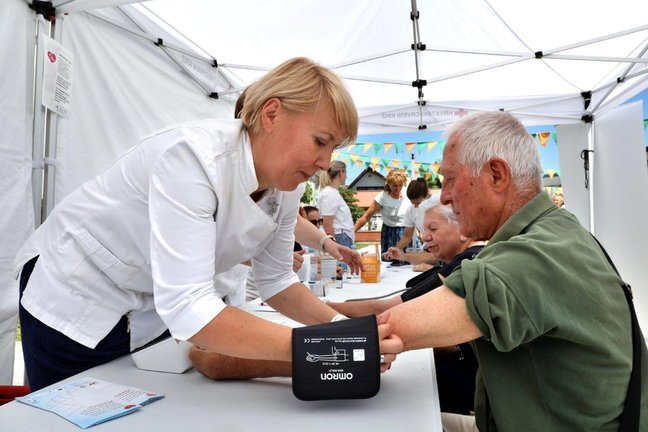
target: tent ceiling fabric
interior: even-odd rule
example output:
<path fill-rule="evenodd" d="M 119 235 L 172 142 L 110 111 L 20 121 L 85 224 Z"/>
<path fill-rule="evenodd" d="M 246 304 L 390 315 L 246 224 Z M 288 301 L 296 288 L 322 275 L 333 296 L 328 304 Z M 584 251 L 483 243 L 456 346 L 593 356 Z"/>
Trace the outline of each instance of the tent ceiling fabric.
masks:
<path fill-rule="evenodd" d="M 306 56 L 334 69 L 345 78 L 361 114 L 363 133 L 417 129 L 422 123 L 429 129 L 442 128 L 464 110 L 502 109 L 513 112 L 528 125 L 579 122 L 583 116 L 615 106 L 648 86 L 646 47 L 648 43 L 648 2 L 641 0 L 620 0 L 613 2 L 578 0 L 569 1 L 515 2 L 508 0 L 359 0 L 352 2 L 340 0 L 240 0 L 229 2 L 214 2 L 210 0 L 152 0 L 134 6 L 145 14 L 154 13 L 201 48 L 200 55 L 217 59 L 222 73 L 236 87 L 244 87 L 264 72 L 292 56 Z M 127 3 L 123 0 L 60 0 L 59 11 Z M 414 7 L 419 11 L 419 33 L 426 50 L 419 51 L 419 61 L 415 61 L 413 21 L 409 18 Z M 417 78 L 417 63 L 420 79 L 428 81 L 422 89 L 426 107 L 419 109 L 418 89 L 411 85 Z M 581 92 L 593 91 L 587 110 Z M 625 81 L 617 86 L 617 78 L 627 77 Z"/>

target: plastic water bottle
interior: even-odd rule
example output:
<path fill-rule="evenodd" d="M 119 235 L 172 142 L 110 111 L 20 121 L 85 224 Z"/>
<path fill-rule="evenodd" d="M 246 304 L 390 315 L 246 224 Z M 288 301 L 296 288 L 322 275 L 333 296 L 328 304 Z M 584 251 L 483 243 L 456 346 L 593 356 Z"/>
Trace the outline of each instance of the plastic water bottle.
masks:
<path fill-rule="evenodd" d="M 319 268 L 319 253 L 316 251 L 312 251 L 314 252 L 308 254 L 310 258 L 310 272 L 309 281 L 317 281 L 321 279 Z"/>
<path fill-rule="evenodd" d="M 321 277 L 323 281 L 328 281 L 336 279 L 336 274 L 337 262 L 335 258 L 331 255 L 323 251 L 321 254 L 322 259 L 321 260 Z"/>
<path fill-rule="evenodd" d="M 303 261 L 302 265 L 297 274 L 299 278 L 300 282 L 307 282 L 310 280 L 311 272 L 311 258 L 309 253 L 306 253 L 302 255 L 303 257 Z"/>

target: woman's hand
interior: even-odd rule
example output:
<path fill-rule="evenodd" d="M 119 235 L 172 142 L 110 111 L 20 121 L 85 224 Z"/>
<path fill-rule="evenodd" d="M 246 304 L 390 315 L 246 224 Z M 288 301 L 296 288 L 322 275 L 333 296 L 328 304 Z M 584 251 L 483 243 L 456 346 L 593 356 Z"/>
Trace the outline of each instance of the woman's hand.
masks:
<path fill-rule="evenodd" d="M 302 254 L 306 253 L 302 250 L 300 251 L 293 252 L 293 270 L 296 274 L 299 271 L 303 264 L 304 259 Z"/>
<path fill-rule="evenodd" d="M 399 260 L 404 261 L 405 256 L 404 255 L 403 251 L 399 249 L 394 247 L 390 247 L 386 253 L 383 256 L 385 260 Z"/>
<path fill-rule="evenodd" d="M 364 270 L 362 263 L 360 254 L 356 251 L 345 246 L 340 245 L 336 242 L 328 240 L 324 242 L 324 250 L 339 261 L 345 262 L 349 267 L 351 274 L 359 274 L 359 270 Z"/>

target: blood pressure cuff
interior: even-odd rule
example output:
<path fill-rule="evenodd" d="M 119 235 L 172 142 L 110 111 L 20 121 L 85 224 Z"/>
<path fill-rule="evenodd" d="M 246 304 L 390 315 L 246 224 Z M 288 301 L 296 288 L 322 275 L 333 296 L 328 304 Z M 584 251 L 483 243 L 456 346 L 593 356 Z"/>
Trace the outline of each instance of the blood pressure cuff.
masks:
<path fill-rule="evenodd" d="M 301 400 L 351 399 L 368 398 L 375 396 L 380 388 L 380 356 L 376 316 L 371 315 L 363 317 L 324 324 L 295 328 L 292 332 L 292 387 L 294 395 Z"/>
<path fill-rule="evenodd" d="M 427 280 L 437 275 L 440 270 L 441 270 L 442 266 L 440 265 L 436 265 L 430 269 L 429 269 L 410 279 L 405 284 L 406 288 L 411 288 L 417 285 L 423 284 Z"/>

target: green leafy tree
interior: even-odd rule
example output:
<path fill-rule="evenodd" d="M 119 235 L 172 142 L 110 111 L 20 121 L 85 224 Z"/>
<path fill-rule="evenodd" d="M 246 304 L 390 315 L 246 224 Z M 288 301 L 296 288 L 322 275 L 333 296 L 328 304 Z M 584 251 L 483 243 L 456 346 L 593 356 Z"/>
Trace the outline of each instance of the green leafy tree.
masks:
<path fill-rule="evenodd" d="M 300 197 L 300 202 L 304 204 L 309 205 L 313 202 L 313 188 L 310 182 L 306 182 L 306 184 L 304 192 L 301 198 Z"/>
<path fill-rule="evenodd" d="M 364 209 L 356 205 L 359 200 L 354 197 L 354 191 L 346 187 L 343 186 L 338 189 L 341 195 L 349 207 L 350 209 L 353 220 L 355 223 L 364 213 Z"/>
<path fill-rule="evenodd" d="M 441 181 L 439 176 L 434 176 L 435 175 L 432 176 L 426 180 L 426 182 L 429 188 L 436 189 L 441 189 L 442 185 Z"/>

